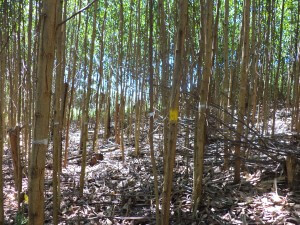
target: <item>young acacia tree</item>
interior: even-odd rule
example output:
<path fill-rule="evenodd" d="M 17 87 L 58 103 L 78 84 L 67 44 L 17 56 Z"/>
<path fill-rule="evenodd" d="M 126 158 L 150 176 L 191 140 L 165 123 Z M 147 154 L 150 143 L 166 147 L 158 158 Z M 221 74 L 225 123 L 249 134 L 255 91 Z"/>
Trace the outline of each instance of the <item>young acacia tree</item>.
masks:
<path fill-rule="evenodd" d="M 59 0 L 57 8 L 57 16 L 56 21 L 57 27 L 56 36 L 56 69 L 55 86 L 54 107 L 53 120 L 54 118 L 53 131 L 53 222 L 55 225 L 58 224 L 58 212 L 60 207 L 59 199 L 59 195 L 60 195 L 59 191 L 60 179 L 59 181 L 60 173 L 60 162 L 61 144 L 62 118 L 61 120 L 62 114 L 61 115 L 62 107 L 62 83 L 64 79 L 63 56 L 63 30 L 64 26 L 58 26 L 62 22 L 63 8 L 63 2 Z"/>
<path fill-rule="evenodd" d="M 134 125 L 135 130 L 134 134 L 135 138 L 135 155 L 139 157 L 140 151 L 140 124 L 141 120 L 140 116 L 141 112 L 141 107 L 140 91 L 141 83 L 139 77 L 140 68 L 141 55 L 140 57 L 141 51 L 141 41 L 140 43 L 141 35 L 141 23 L 140 14 L 141 8 L 140 10 L 141 4 L 141 0 L 138 0 L 137 5 L 136 12 L 137 10 L 136 21 L 136 34 L 137 32 L 135 39 L 135 68 L 134 72 L 135 78 L 135 106 L 134 104 L 135 112 L 135 127 Z"/>
<path fill-rule="evenodd" d="M 40 32 L 39 47 L 37 73 L 37 93 L 36 97 L 34 118 L 35 122 L 32 144 L 31 162 L 29 170 L 29 225 L 40 225 L 44 224 L 44 178 L 45 166 L 46 152 L 48 144 L 49 123 L 50 107 L 50 101 L 51 97 L 54 55 L 56 31 L 56 9 L 58 2 L 57 0 L 43 0 L 43 6 L 40 26 L 41 26 Z"/>
<path fill-rule="evenodd" d="M 163 146 L 164 156 L 165 161 L 167 157 L 168 133 L 168 100 L 169 102 L 168 95 L 169 91 L 167 87 L 169 78 L 168 69 L 168 60 L 167 55 L 168 57 L 167 46 L 167 37 L 165 15 L 165 11 L 164 2 L 163 0 L 159 0 L 158 3 L 159 15 L 159 25 L 160 55 L 162 67 L 161 70 L 162 75 L 161 84 L 162 104 L 162 108 L 164 120 L 163 134 L 164 138 L 164 144 Z"/>
<path fill-rule="evenodd" d="M 271 61 L 270 52 L 270 39 L 271 27 L 270 29 L 271 23 L 271 13 L 272 15 L 271 8 L 271 1 L 267 1 L 267 15 L 268 13 L 267 22 L 266 29 L 267 29 L 266 33 L 265 42 L 265 61 L 264 65 L 265 69 L 265 75 L 264 82 L 263 95 L 262 110 L 263 122 L 262 133 L 267 135 L 268 131 L 268 125 L 269 107 L 269 103 L 270 75 L 270 59 Z"/>
<path fill-rule="evenodd" d="M 69 134 L 71 119 L 72 109 L 73 101 L 75 90 L 75 85 L 77 66 L 78 56 L 77 52 L 79 47 L 78 48 L 79 42 L 79 34 L 81 23 L 81 14 L 79 14 L 78 19 L 77 25 L 75 31 L 75 41 L 74 48 L 72 52 L 72 58 L 73 56 L 72 64 L 71 77 L 72 83 L 70 93 L 71 91 L 70 95 L 67 113 L 66 125 L 65 144 L 64 166 L 65 168 L 67 165 L 68 150 L 69 142 Z M 79 8 L 81 8 L 81 0 L 79 3 Z"/>
<path fill-rule="evenodd" d="M 235 173 L 234 180 L 236 183 L 240 182 L 240 175 L 241 159 L 241 155 L 240 153 L 241 149 L 241 145 L 240 143 L 243 135 L 244 129 L 244 118 L 246 111 L 246 94 L 248 74 L 249 51 L 249 46 L 250 14 L 250 0 L 245 0 L 244 3 L 244 27 L 242 55 L 241 73 L 240 82 L 240 87 L 238 105 L 238 115 L 237 134 L 236 138 L 237 144 L 235 148 Z"/>
<path fill-rule="evenodd" d="M 87 88 L 87 90 L 84 103 L 84 109 L 82 117 L 83 117 L 82 122 L 83 120 L 83 129 L 81 134 L 82 138 L 82 159 L 81 166 L 80 185 L 80 194 L 82 197 L 83 193 L 86 164 L 87 145 L 88 137 L 88 127 L 89 115 L 89 111 L 91 92 L 92 79 L 93 67 L 93 61 L 95 44 L 96 32 L 96 26 L 98 7 L 98 1 L 95 1 L 94 5 L 93 22 L 92 36 L 90 54 L 90 59 L 88 71 Z"/>
<path fill-rule="evenodd" d="M 273 99 L 274 101 L 272 115 L 272 136 L 274 136 L 275 132 L 276 113 L 278 101 L 277 100 L 279 89 L 278 85 L 279 81 L 279 74 L 281 66 L 282 48 L 282 44 L 283 26 L 284 10 L 285 4 L 285 0 L 282 1 L 281 13 L 280 32 L 278 51 L 278 59 L 276 72 L 274 86 L 274 97 Z"/>
<path fill-rule="evenodd" d="M 229 68 L 228 45 L 229 39 L 228 32 L 229 12 L 229 0 L 225 0 L 225 9 L 224 30 L 224 72 L 223 89 L 223 93 L 222 97 L 223 105 L 224 110 L 226 110 L 223 114 L 223 118 L 225 123 L 228 124 L 230 121 L 229 115 L 227 113 L 227 108 L 229 104 L 229 81 L 230 83 L 229 77 L 230 79 L 229 72 Z M 229 166 L 229 143 L 225 140 L 224 147 L 224 170 L 228 170 Z M 225 138 L 226 139 L 228 139 L 228 133 L 227 131 Z"/>
<path fill-rule="evenodd" d="M 206 12 L 205 35 L 205 41 L 204 68 L 203 77 L 201 81 L 200 91 L 200 95 L 199 112 L 197 126 L 197 135 L 196 139 L 197 145 L 195 146 L 194 161 L 194 176 L 193 199 L 193 208 L 195 214 L 201 199 L 202 189 L 203 191 L 202 182 L 203 173 L 204 165 L 204 153 L 206 138 L 206 117 L 208 100 L 208 96 L 210 84 L 210 80 L 212 75 L 212 40 L 213 34 L 212 30 L 213 24 L 213 1 L 208 0 L 206 4 Z"/>
<path fill-rule="evenodd" d="M 300 80 L 300 74 L 299 76 L 300 70 L 300 40 L 299 36 L 300 28 L 300 2 L 298 1 L 297 17 L 296 19 L 297 23 L 295 35 L 295 44 L 294 42 L 295 50 L 294 69 L 294 85 L 293 90 L 294 88 L 293 95 L 293 107 L 292 126 L 292 130 L 295 130 L 298 134 L 299 136 L 300 130 L 300 106 L 299 108 L 300 100 L 300 84 L 299 86 Z"/>
<path fill-rule="evenodd" d="M 95 105 L 96 103 L 96 112 L 95 114 L 96 118 L 93 137 L 93 152 L 96 152 L 98 148 L 97 149 L 98 143 L 98 134 L 100 119 L 102 105 L 104 101 L 104 95 L 100 94 L 100 86 L 101 86 L 104 75 L 103 73 L 104 71 L 103 67 L 104 61 L 103 63 L 104 51 L 105 44 L 104 41 L 105 37 L 104 36 L 105 32 L 105 28 L 107 11 L 107 2 L 105 2 L 105 10 L 102 25 L 101 29 L 100 46 L 100 62 L 99 71 L 98 78 L 99 76 L 97 87 L 96 100 Z"/>
<path fill-rule="evenodd" d="M 149 40 L 149 90 L 150 106 L 149 133 L 149 138 L 150 152 L 152 168 L 154 179 L 154 187 L 156 206 L 156 224 L 158 225 L 160 224 L 159 211 L 159 203 L 158 182 L 158 178 L 157 173 L 156 162 L 154 152 L 153 135 L 154 114 L 153 85 L 153 0 L 149 0 L 149 17 L 150 21 L 149 28 L 150 33 Z"/>
<path fill-rule="evenodd" d="M 28 42 L 27 55 L 27 66 L 26 87 L 26 92 L 25 107 L 26 111 L 24 116 L 25 122 L 24 136 L 25 152 L 25 162 L 28 162 L 28 166 L 29 164 L 30 146 L 31 148 L 30 142 L 32 135 L 32 129 L 30 125 L 32 118 L 32 99 L 32 84 L 31 80 L 32 76 L 32 20 L 33 14 L 33 0 L 29 0 L 29 6 L 28 25 L 28 29 L 27 38 Z"/>
<path fill-rule="evenodd" d="M 169 224 L 170 210 L 170 202 L 172 185 L 173 175 L 173 170 L 175 162 L 176 143 L 177 137 L 177 131 L 179 111 L 179 103 L 180 87 L 181 81 L 183 77 L 183 60 L 185 57 L 185 49 L 184 49 L 186 30 L 187 23 L 188 1 L 186 0 L 179 0 L 179 8 L 180 12 L 179 19 L 177 34 L 177 40 L 175 52 L 175 60 L 173 76 L 172 88 L 170 105 L 169 118 L 168 146 L 166 158 L 166 162 L 164 170 L 163 200 L 162 201 L 162 217 L 161 222 L 165 225 Z"/>
<path fill-rule="evenodd" d="M 4 41 L 2 40 L 5 40 L 3 31 L 1 28 L 0 33 L 0 97 L 0 147 L 0 225 L 4 224 L 4 217 L 3 188 L 3 157 L 4 137 L 4 126 L 3 128 L 4 122 L 4 107 L 3 109 L 5 98 L 4 92 L 5 74 L 5 63 L 4 54 L 2 54 L 2 49 L 4 45 Z M 4 20 L 2 20 L 0 23 L 1 27 L 2 26 Z M 2 16 L 0 13 L 0 18 L 3 19 L 4 12 Z"/>

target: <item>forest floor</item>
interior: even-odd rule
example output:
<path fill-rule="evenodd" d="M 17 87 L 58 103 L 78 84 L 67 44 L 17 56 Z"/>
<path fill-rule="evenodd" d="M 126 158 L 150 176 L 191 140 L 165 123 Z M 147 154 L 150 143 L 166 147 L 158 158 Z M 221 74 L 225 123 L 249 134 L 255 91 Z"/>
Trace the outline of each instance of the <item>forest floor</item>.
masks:
<path fill-rule="evenodd" d="M 298 160 L 300 152 L 299 140 L 295 140 L 290 132 L 290 118 L 284 118 L 278 113 L 276 123 L 276 138 L 265 137 L 259 141 L 251 131 L 248 137 L 253 137 L 247 146 L 248 152 L 244 170 L 240 184 L 233 184 L 233 155 L 231 155 L 231 164 L 230 171 L 222 171 L 224 142 L 213 122 L 208 124 L 208 143 L 205 155 L 204 194 L 196 218 L 192 218 L 191 203 L 193 179 L 193 141 L 191 137 L 189 147 L 185 146 L 185 126 L 193 126 L 193 121 L 182 120 L 179 127 L 178 143 L 176 154 L 171 205 L 171 224 L 300 224 L 300 186 L 295 187 L 293 191 L 288 188 L 285 174 L 284 157 L 286 152 L 297 152 Z M 68 166 L 62 170 L 61 179 L 61 205 L 60 224 L 155 224 L 155 205 L 152 170 L 150 160 L 149 145 L 147 139 L 146 121 L 141 133 L 141 157 L 135 157 L 134 138 L 128 139 L 125 135 L 125 162 L 122 162 L 120 149 L 112 137 L 105 144 L 100 137 L 99 152 L 103 155 L 103 159 L 91 164 L 93 153 L 89 152 L 88 156 L 84 192 L 84 196 L 79 198 L 79 180 L 81 168 L 81 161 L 79 151 L 80 132 L 74 123 L 71 129 Z M 4 205 L 7 224 L 15 224 L 17 210 L 16 193 L 14 188 L 13 169 L 10 151 L 6 146 L 4 156 Z M 45 178 L 45 212 L 46 224 L 52 224 L 52 147 L 49 145 Z M 159 176 L 159 189 L 161 193 L 163 181 L 162 134 L 162 121 L 158 119 L 155 125 L 154 139 L 156 154 L 156 160 Z M 28 209 L 26 201 L 24 201 L 21 214 L 25 222 Z M 23 182 L 23 190 L 27 192 L 28 177 L 24 175 Z M 266 143 L 262 148 L 260 142 Z M 279 160 L 274 162 L 274 157 Z M 89 134 L 91 138 L 92 128 Z M 102 132 L 98 135 L 102 138 Z"/>

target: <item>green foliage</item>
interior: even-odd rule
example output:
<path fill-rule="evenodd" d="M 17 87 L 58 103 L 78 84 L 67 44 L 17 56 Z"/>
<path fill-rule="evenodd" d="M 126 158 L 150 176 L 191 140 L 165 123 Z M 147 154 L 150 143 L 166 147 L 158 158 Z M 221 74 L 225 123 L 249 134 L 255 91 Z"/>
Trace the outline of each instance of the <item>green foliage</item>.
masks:
<path fill-rule="evenodd" d="M 28 220 L 28 218 L 24 215 L 23 210 L 19 210 L 21 211 L 17 212 L 15 223 L 15 225 L 23 225 L 27 224 Z"/>
<path fill-rule="evenodd" d="M 145 0 L 98 0 L 97 30 L 95 48 L 95 55 L 93 59 L 89 59 L 90 43 L 92 32 L 92 26 L 93 6 L 68 21 L 66 25 L 66 65 L 68 71 L 74 69 L 73 60 L 75 49 L 77 57 L 76 89 L 75 108 L 81 108 L 86 80 L 84 78 L 90 60 L 94 60 L 94 65 L 92 91 L 94 95 L 96 91 L 97 82 L 96 78 L 99 73 L 101 51 L 102 29 L 103 19 L 106 12 L 106 22 L 104 34 L 104 49 L 102 81 L 106 89 L 108 81 L 107 76 L 111 73 L 110 79 L 112 83 L 112 95 L 122 85 L 116 86 L 116 78 L 119 72 L 117 68 L 122 67 L 124 77 L 122 86 L 130 86 L 127 90 L 127 95 L 130 95 L 130 88 L 135 91 L 137 86 L 147 75 L 148 46 L 149 34 L 149 2 Z M 255 34 L 255 42 L 256 52 L 259 56 L 257 69 L 260 74 L 263 69 L 265 60 L 264 52 L 268 47 L 271 55 L 270 70 L 273 75 L 278 63 L 279 40 L 282 0 L 255 0 L 256 5 L 255 9 L 251 8 L 251 17 L 256 10 L 256 30 L 251 30 L 249 35 Z M 197 56 L 204 50 L 200 48 L 201 12 L 201 0 L 188 0 L 188 37 L 186 47 L 188 52 L 186 60 L 189 65 L 188 71 L 192 71 L 192 80 L 197 81 Z M 282 48 L 282 64 L 284 73 L 279 76 L 287 74 L 288 67 L 294 60 L 296 51 L 295 47 L 298 12 L 298 0 L 285 0 L 285 7 L 283 25 Z M 8 26 L 4 27 L 12 36 L 8 51 L 14 52 L 14 45 L 17 31 L 21 30 L 22 55 L 25 55 L 28 44 L 27 36 L 29 19 L 29 0 L 21 1 L 7 1 L 7 19 Z M 229 0 L 229 22 L 228 27 L 229 37 L 228 41 L 229 51 L 229 65 L 231 69 L 239 63 L 237 59 L 240 49 L 241 27 L 243 19 L 243 0 Z M 176 27 L 178 20 L 178 1 L 168 0 L 164 2 L 167 42 L 169 76 L 172 76 L 172 69 L 175 52 Z M 160 37 L 160 16 L 158 8 L 158 1 L 154 1 L 153 48 L 155 75 L 157 80 L 161 82 Z M 221 72 L 219 76 L 223 76 L 224 58 L 223 54 L 224 46 L 224 1 L 221 1 L 218 34 L 217 58 L 214 67 L 218 65 Z M 38 36 L 41 4 L 33 0 L 32 35 L 32 46 L 34 46 Z M 67 0 L 66 18 L 69 17 L 89 4 L 90 0 L 79 1 Z M 123 41 L 122 48 L 120 48 L 120 5 L 121 1 L 123 5 Z M 270 28 L 274 25 L 270 39 L 269 46 L 266 46 L 267 23 L 269 14 L 272 14 Z M 37 62 L 36 50 L 32 48 L 32 61 Z M 214 19 L 217 12 L 217 0 L 214 0 Z M 78 34 L 79 44 L 76 49 L 74 39 Z M 118 54 L 122 52 L 122 61 L 119 66 Z M 145 79 L 144 87 L 148 88 L 148 83 Z M 80 30 L 76 29 L 80 20 Z M 4 7 L 3 3 L 0 3 L 0 9 Z M 34 72 L 34 63 L 30 69 Z M 87 36 L 87 44 L 83 41 Z M 23 59 L 25 66 L 27 58 Z M 271 10 L 267 9 L 271 3 Z"/>

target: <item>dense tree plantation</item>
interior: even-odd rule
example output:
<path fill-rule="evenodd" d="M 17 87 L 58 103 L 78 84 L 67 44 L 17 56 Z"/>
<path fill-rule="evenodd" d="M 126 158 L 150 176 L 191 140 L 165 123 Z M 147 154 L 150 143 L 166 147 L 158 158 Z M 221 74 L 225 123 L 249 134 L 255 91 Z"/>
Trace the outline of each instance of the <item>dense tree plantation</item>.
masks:
<path fill-rule="evenodd" d="M 300 0 L 73 0 L 0 0 L 0 224 L 34 225 L 51 224 L 194 224 L 300 224 Z"/>

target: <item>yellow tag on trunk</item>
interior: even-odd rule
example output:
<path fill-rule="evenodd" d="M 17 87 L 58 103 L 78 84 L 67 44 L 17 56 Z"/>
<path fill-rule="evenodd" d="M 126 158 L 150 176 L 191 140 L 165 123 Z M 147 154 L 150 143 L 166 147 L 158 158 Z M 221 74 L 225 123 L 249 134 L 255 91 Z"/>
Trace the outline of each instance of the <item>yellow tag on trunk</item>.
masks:
<path fill-rule="evenodd" d="M 24 200 L 27 205 L 28 203 L 28 195 L 26 193 L 24 196 Z"/>
<path fill-rule="evenodd" d="M 170 122 L 177 122 L 178 118 L 178 110 L 176 109 L 170 109 L 170 111 L 169 118 Z"/>

